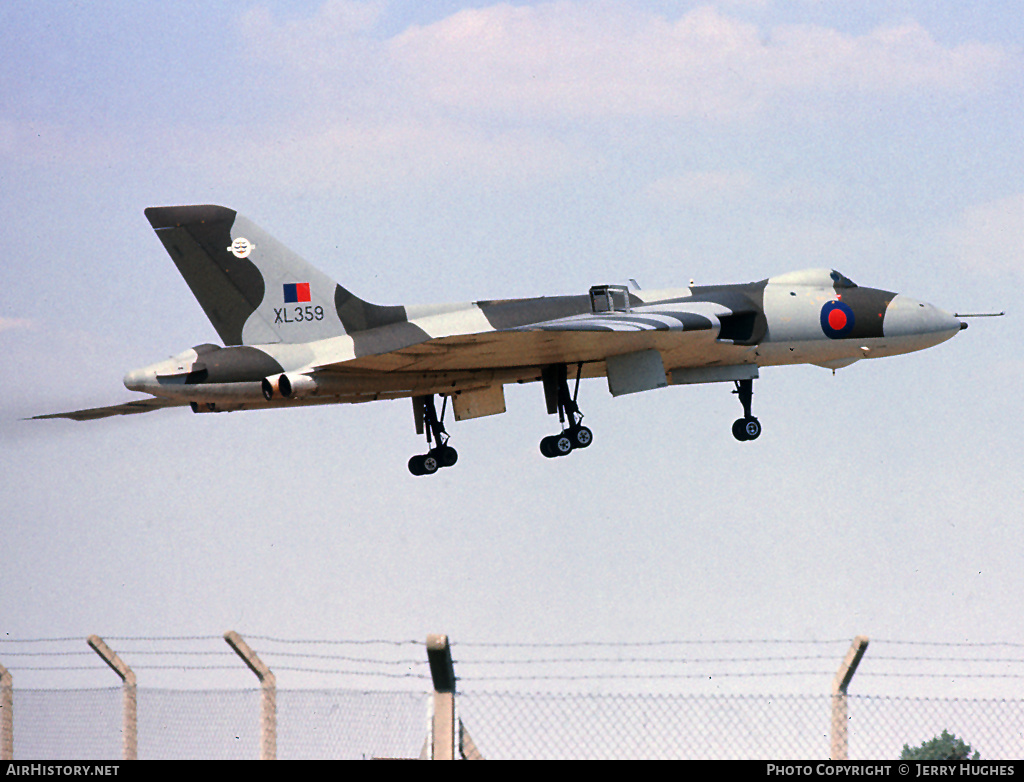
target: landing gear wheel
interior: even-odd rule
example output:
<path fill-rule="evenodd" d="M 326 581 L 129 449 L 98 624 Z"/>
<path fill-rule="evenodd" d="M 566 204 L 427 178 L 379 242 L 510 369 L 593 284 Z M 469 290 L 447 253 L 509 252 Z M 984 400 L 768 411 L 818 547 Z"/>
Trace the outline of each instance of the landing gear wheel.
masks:
<path fill-rule="evenodd" d="M 556 456 L 561 456 L 568 455 L 573 449 L 573 440 L 565 433 L 560 435 L 554 436 L 553 447 Z"/>
<path fill-rule="evenodd" d="M 458 458 L 458 453 L 453 447 L 445 445 L 436 449 L 438 458 L 441 467 L 450 467 L 456 465 Z"/>
<path fill-rule="evenodd" d="M 411 474 L 415 476 L 421 476 L 425 474 L 422 463 L 424 457 L 419 455 L 415 455 L 409 459 L 408 468 Z"/>
<path fill-rule="evenodd" d="M 426 455 L 421 457 L 422 463 L 423 475 L 431 475 L 437 472 L 440 466 L 439 460 L 434 453 L 429 453 Z"/>
<path fill-rule="evenodd" d="M 583 425 L 570 430 L 568 433 L 572 441 L 573 448 L 585 448 L 592 444 L 593 440 L 593 434 L 591 430 Z"/>
<path fill-rule="evenodd" d="M 548 458 L 553 458 L 559 455 L 558 454 L 555 449 L 555 441 L 558 436 L 549 436 L 543 438 L 540 442 L 540 450 L 543 455 Z"/>
<path fill-rule="evenodd" d="M 548 458 L 553 458 L 568 455 L 573 449 L 574 445 L 573 440 L 567 432 L 562 434 L 549 436 L 542 439 L 540 445 L 541 453 Z"/>
<path fill-rule="evenodd" d="M 761 435 L 762 428 L 757 418 L 751 417 L 736 419 L 732 427 L 732 432 L 735 438 L 740 441 L 748 441 L 756 439 Z"/>
<path fill-rule="evenodd" d="M 758 419 L 752 417 L 744 419 L 744 430 L 747 440 L 755 440 L 760 436 L 762 429 Z"/>

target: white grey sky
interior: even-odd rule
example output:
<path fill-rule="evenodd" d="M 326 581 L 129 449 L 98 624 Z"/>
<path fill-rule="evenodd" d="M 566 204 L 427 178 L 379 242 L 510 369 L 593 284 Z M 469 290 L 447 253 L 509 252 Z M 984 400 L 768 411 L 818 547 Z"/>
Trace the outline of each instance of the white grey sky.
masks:
<path fill-rule="evenodd" d="M 0 254 L 0 354 L 2 358 L 0 628 L 3 637 L 217 635 L 226 630 L 288 638 L 414 638 L 445 631 L 456 641 L 516 642 L 747 638 L 1021 642 L 1023 452 L 1014 419 L 1023 379 L 1016 291 L 1024 282 L 1024 33 L 1017 4 L 817 1 L 476 3 L 32 3 L 15 0 L 0 7 Z M 735 443 L 728 428 L 740 409 L 727 384 L 671 389 L 612 400 L 602 381 L 584 383 L 580 401 L 596 445 L 568 460 L 544 460 L 536 444 L 557 425 L 545 415 L 540 387 L 509 388 L 507 415 L 449 426 L 461 462 L 431 479 L 412 479 L 404 464 L 420 448 L 408 402 L 201 417 L 181 410 L 89 423 L 18 420 L 30 415 L 127 400 L 123 372 L 217 337 L 141 213 L 147 205 L 218 202 L 242 212 L 357 294 L 386 305 L 585 292 L 590 285 L 636 278 L 645 287 L 754 280 L 804 267 L 833 266 L 862 284 L 904 292 L 953 311 L 1008 310 L 930 351 L 829 372 L 812 367 L 765 370 L 755 388 L 755 410 L 766 430 L 757 443 Z M 1006 681 L 875 679 L 870 689 L 967 696 L 1001 691 Z M 34 672 L 5 661 L 23 687 L 107 685 L 104 672 Z M 280 686 L 352 682 L 295 675 Z M 780 684 L 818 692 L 818 681 Z M 225 680 L 197 672 L 196 686 Z M 761 692 L 779 681 L 743 682 Z M 139 684 L 167 682 L 157 670 Z"/>

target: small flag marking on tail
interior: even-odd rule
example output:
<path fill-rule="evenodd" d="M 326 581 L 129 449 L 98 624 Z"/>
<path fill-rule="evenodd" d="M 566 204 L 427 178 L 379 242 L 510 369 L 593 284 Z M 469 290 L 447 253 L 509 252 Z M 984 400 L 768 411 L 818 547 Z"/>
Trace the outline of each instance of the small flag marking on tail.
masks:
<path fill-rule="evenodd" d="M 307 281 L 302 283 L 288 283 L 283 285 L 283 295 L 285 303 L 298 303 L 311 302 L 310 285 Z"/>

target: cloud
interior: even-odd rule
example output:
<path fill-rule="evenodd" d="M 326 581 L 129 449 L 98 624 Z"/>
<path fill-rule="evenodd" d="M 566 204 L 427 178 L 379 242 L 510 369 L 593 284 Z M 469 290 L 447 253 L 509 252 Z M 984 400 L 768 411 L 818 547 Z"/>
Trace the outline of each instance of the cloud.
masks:
<path fill-rule="evenodd" d="M 240 19 L 244 39 L 256 41 L 273 48 L 302 46 L 318 41 L 329 45 L 370 32 L 377 26 L 386 4 L 382 2 L 356 2 L 352 0 L 326 0 L 311 17 L 278 20 L 266 5 L 257 5 L 243 13 Z M 291 55 L 310 54 L 311 49 L 300 50 L 292 48 Z"/>
<path fill-rule="evenodd" d="M 252 43 L 244 51 L 254 59 L 274 59 L 288 62 L 293 68 L 308 72 L 331 72 L 353 64 L 354 57 L 365 53 L 361 47 L 372 40 L 372 33 L 377 26 L 386 5 L 382 2 L 353 2 L 349 0 L 328 0 L 311 17 L 280 20 L 265 6 L 254 6 L 241 16 L 239 26 L 241 39 Z"/>
<path fill-rule="evenodd" d="M 879 28 L 864 36 L 846 36 L 834 30 L 809 26 L 779 27 L 765 53 L 766 79 L 768 86 L 804 88 L 822 92 L 854 91 L 884 95 L 896 95 L 918 90 L 934 90 L 960 93 L 985 86 L 1011 59 L 1000 47 L 972 42 L 949 48 L 943 47 L 918 22 L 908 21 L 901 24 Z"/>
<path fill-rule="evenodd" d="M 431 101 L 448 107 L 529 117 L 693 116 L 730 119 L 758 114 L 780 97 L 802 94 L 807 98 L 853 92 L 892 96 L 916 90 L 960 92 L 983 86 L 1009 59 L 1000 47 L 976 43 L 945 48 L 915 21 L 882 28 L 859 37 L 815 25 L 778 26 L 770 30 L 723 14 L 711 6 L 695 8 L 676 20 L 630 8 L 587 2 L 563 2 L 523 7 L 504 5 L 462 11 L 428 26 L 410 28 L 389 42 L 388 55 Z"/>
<path fill-rule="evenodd" d="M 582 0 L 521 6 L 502 4 L 462 10 L 429 24 L 411 26 L 394 34 L 384 26 L 383 4 L 331 0 L 306 17 L 285 17 L 260 5 L 240 16 L 239 35 L 251 67 L 251 86 L 241 90 L 261 121 L 246 128 L 244 143 L 233 143 L 234 132 L 209 133 L 177 127 L 166 148 L 199 148 L 228 182 L 240 171 L 265 181 L 296 182 L 313 189 L 422 181 L 479 182 L 496 177 L 531 185 L 603 166 L 601 138 L 609 122 L 651 128 L 650 122 L 700 118 L 745 125 L 802 105 L 819 114 L 823 106 L 851 107 L 850 97 L 902 96 L 916 91 L 934 96 L 985 88 L 1006 65 L 1010 56 L 997 46 L 973 43 L 947 47 L 912 20 L 857 36 L 815 25 L 766 26 L 750 23 L 708 4 L 673 18 L 622 4 Z M 654 185 L 650 195 L 682 203 L 700 193 L 720 200 L 738 198 L 752 185 L 736 172 L 690 174 Z M 182 145 L 191 136 L 201 143 Z"/>
<path fill-rule="evenodd" d="M 334 117 L 363 113 L 456 111 L 475 117 L 484 114 L 522 121 L 640 117 L 708 117 L 722 121 L 755 116 L 787 97 L 813 102 L 823 96 L 858 94 L 892 96 L 917 91 L 960 93 L 984 87 L 1014 59 L 1000 46 L 971 42 L 945 47 L 916 21 L 884 26 L 860 36 L 817 25 L 780 25 L 767 28 L 743 20 L 708 5 L 695 8 L 675 19 L 622 4 L 577 0 L 522 6 L 503 4 L 462 10 L 428 25 L 414 25 L 391 37 L 380 29 L 383 4 L 330 0 L 308 18 L 280 20 L 264 7 L 253 8 L 240 18 L 241 38 L 255 43 L 245 49 L 249 57 L 279 73 L 282 91 L 306 95 L 316 110 Z"/>
<path fill-rule="evenodd" d="M 994 274 L 1008 273 L 1024 277 L 1024 192 L 969 208 L 960 217 L 946 232 L 946 237 L 952 252 L 962 266 Z"/>
<path fill-rule="evenodd" d="M 39 162 L 88 161 L 94 166 L 123 165 L 180 168 L 181 161 L 224 183 L 258 172 L 264 180 L 323 190 L 343 182 L 369 183 L 424 179 L 476 183 L 492 175 L 531 184 L 602 166 L 608 129 L 625 124 L 654 134 L 655 123 L 701 118 L 747 126 L 784 111 L 854 106 L 847 97 L 961 94 L 991 86 L 1013 57 L 998 46 L 974 43 L 946 47 L 913 21 L 855 36 L 817 25 L 771 26 L 755 24 L 707 4 L 674 18 L 623 4 L 578 0 L 522 6 L 503 4 L 459 11 L 431 24 L 410 26 L 395 34 L 385 25 L 385 3 L 330 0 L 303 17 L 257 5 L 238 17 L 234 36 L 245 59 L 236 86 L 238 111 L 217 108 L 213 124 L 193 117 L 146 128 L 147 145 L 137 144 L 138 127 L 46 126 L 0 117 L 0 157 Z M 718 188 L 721 195 L 743 184 L 732 181 L 661 183 L 679 194 L 691 185 Z M 161 151 L 157 160 L 140 160 L 150 148 Z"/>
<path fill-rule="evenodd" d="M 23 318 L 14 318 L 0 317 L 0 333 L 11 330 L 22 329 L 33 329 L 34 323 L 31 319 Z"/>

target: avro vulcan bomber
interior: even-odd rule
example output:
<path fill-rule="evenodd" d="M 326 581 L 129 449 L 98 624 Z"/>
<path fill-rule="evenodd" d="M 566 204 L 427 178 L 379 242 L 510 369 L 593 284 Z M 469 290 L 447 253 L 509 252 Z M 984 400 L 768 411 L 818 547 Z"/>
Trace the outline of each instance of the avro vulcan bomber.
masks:
<path fill-rule="evenodd" d="M 761 367 L 807 363 L 834 369 L 860 361 L 921 350 L 945 342 L 967 326 L 959 317 L 901 294 L 859 286 L 835 270 L 817 269 L 793 272 L 746 284 L 699 285 L 652 292 L 619 285 L 595 285 L 586 294 L 415 306 L 380 306 L 358 298 L 235 211 L 218 205 L 149 207 L 146 216 L 224 344 L 199 344 L 166 360 L 126 373 L 123 384 L 147 397 L 111 406 L 37 417 L 85 420 L 185 405 L 200 413 L 411 398 L 417 432 L 425 435 L 428 451 L 409 460 L 413 475 L 428 475 L 457 462 L 443 423 L 449 403 L 456 421 L 503 413 L 505 384 L 540 382 L 548 412 L 558 415 L 562 430 L 540 440 L 540 453 L 553 459 L 590 446 L 593 438 L 578 404 L 581 379 L 604 377 L 615 396 L 675 385 L 717 382 L 733 384 L 743 410 L 731 429 L 736 440 L 753 441 L 762 433 L 752 409 L 753 384 Z"/>

